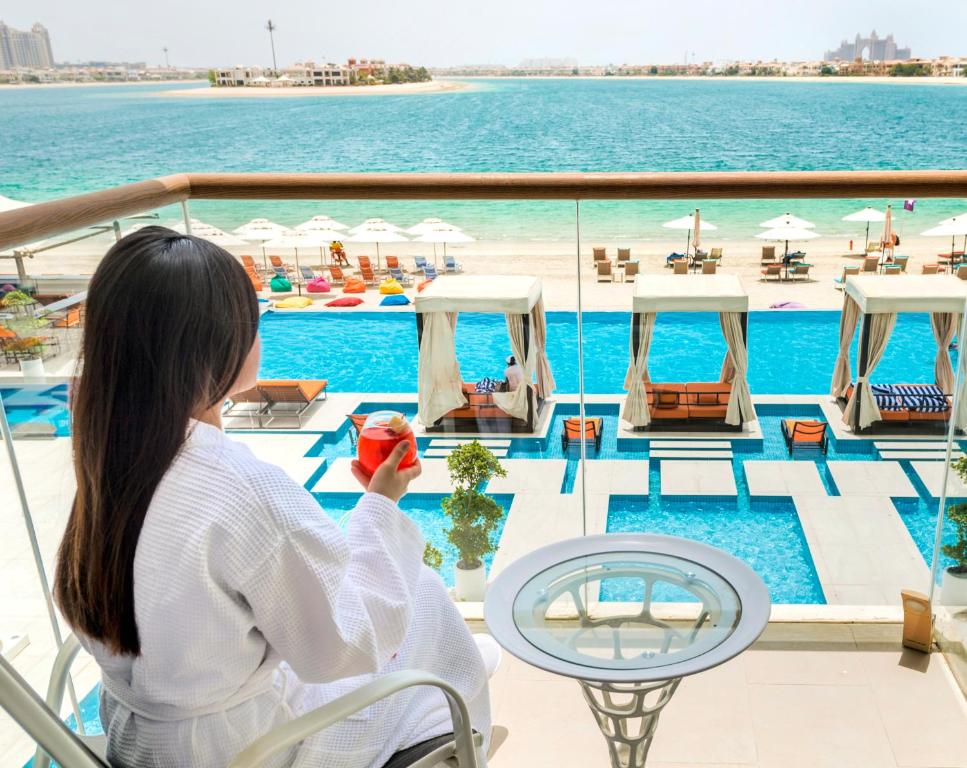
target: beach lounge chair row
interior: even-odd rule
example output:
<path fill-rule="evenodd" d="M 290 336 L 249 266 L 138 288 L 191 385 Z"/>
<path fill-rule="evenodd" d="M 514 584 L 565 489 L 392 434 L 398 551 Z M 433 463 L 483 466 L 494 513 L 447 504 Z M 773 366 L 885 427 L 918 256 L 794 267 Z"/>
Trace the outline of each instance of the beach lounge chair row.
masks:
<path fill-rule="evenodd" d="M 633 281 L 638 272 L 639 262 L 625 262 L 623 268 L 620 272 L 612 267 L 611 261 L 598 261 L 596 266 L 598 282 L 615 282 L 620 276 L 623 282 L 627 282 L 630 278 Z"/>
<path fill-rule="evenodd" d="M 327 380 L 259 380 L 254 388 L 232 396 L 229 406 L 223 411 L 223 415 L 231 417 L 244 416 L 254 417 L 259 427 L 267 426 L 276 417 L 296 417 L 300 429 L 302 425 L 302 417 L 315 401 L 327 399 Z"/>

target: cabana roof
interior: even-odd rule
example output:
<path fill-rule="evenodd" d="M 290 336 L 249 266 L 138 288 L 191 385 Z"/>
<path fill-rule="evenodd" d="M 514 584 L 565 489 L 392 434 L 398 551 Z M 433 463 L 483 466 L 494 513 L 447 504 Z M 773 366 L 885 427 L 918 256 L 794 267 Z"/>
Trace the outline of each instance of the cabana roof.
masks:
<path fill-rule="evenodd" d="M 951 277 L 928 275 L 907 275 L 886 277 L 869 275 L 847 277 L 845 288 L 847 295 L 854 299 L 864 314 L 911 312 L 943 312 L 960 313 L 964 311 L 967 300 L 967 281 Z"/>
<path fill-rule="evenodd" d="M 702 275 L 669 275 L 639 274 L 636 278 L 633 297 L 633 312 L 640 313 L 671 311 L 700 312 L 748 312 L 748 296 L 737 276 L 728 274 Z"/>
<path fill-rule="evenodd" d="M 415 297 L 415 310 L 420 313 L 439 312 L 470 312 L 516 314 L 528 314 L 541 297 L 541 282 L 539 278 L 527 276 L 477 276 L 469 277 L 440 276 Z"/>

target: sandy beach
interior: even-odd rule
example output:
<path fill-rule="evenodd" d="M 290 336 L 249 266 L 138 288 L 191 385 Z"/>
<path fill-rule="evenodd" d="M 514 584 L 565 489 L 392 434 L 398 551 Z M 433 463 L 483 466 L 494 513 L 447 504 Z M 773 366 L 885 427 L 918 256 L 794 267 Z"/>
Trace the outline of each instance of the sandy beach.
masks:
<path fill-rule="evenodd" d="M 158 92 L 156 96 L 194 98 L 239 98 L 337 96 L 417 95 L 448 92 L 471 89 L 473 85 L 468 83 L 445 80 L 433 80 L 428 82 L 388 84 L 365 86 L 310 86 L 288 87 L 238 87 L 178 89 Z"/>
<path fill-rule="evenodd" d="M 722 272 L 739 275 L 749 295 L 752 309 L 768 309 L 772 303 L 787 301 L 799 302 L 809 309 L 841 309 L 842 293 L 834 287 L 833 278 L 841 276 L 844 265 L 862 264 L 861 242 L 850 253 L 847 238 L 827 237 L 804 246 L 810 266 L 809 280 L 793 282 L 764 281 L 760 264 L 763 242 L 752 238 L 732 240 L 707 238 L 702 248 L 723 247 Z M 524 274 L 541 276 L 548 309 L 574 310 L 577 306 L 576 249 L 574 241 L 532 242 L 481 241 L 463 245 L 448 246 L 447 253 L 463 266 L 463 276 L 470 281 L 479 274 Z M 605 246 L 610 259 L 615 260 L 618 246 L 631 248 L 632 259 L 638 261 L 641 274 L 669 273 L 664 265 L 666 254 L 683 249 L 682 238 L 664 238 L 646 241 L 599 241 L 582 243 L 580 256 L 583 304 L 586 309 L 627 311 L 631 304 L 632 282 L 598 282 L 592 263 L 592 246 Z M 26 262 L 27 272 L 33 275 L 56 274 L 91 274 L 111 241 L 100 238 L 41 253 Z M 909 236 L 896 252 L 909 255 L 908 273 L 920 274 L 923 263 L 936 263 L 937 253 L 950 249 L 950 240 Z M 433 261 L 433 246 L 410 242 L 381 248 L 381 256 L 398 255 L 406 272 L 414 272 L 413 257 L 420 254 Z M 354 267 L 358 255 L 376 256 L 375 247 L 346 243 L 347 252 Z M 318 250 L 299 253 L 299 263 L 319 269 L 321 260 Z M 260 248 L 229 248 L 235 255 L 249 254 L 261 262 Z M 381 298 L 373 288 L 364 297 L 368 309 L 376 306 Z M 0 272 L 13 273 L 13 261 L 2 260 Z M 296 263 L 292 250 L 278 252 L 287 263 Z M 444 250 L 438 245 L 438 262 L 442 268 Z M 955 279 L 948 275 L 938 275 L 936 279 Z M 777 253 L 782 254 L 783 243 L 778 243 Z"/>

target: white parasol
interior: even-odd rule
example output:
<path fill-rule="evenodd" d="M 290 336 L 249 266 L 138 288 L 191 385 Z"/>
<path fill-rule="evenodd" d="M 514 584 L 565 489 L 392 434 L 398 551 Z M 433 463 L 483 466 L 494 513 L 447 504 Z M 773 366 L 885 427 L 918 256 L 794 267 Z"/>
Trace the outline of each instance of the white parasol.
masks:
<path fill-rule="evenodd" d="M 686 256 L 689 252 L 692 239 L 691 237 L 692 231 L 696 229 L 697 225 L 713 232 L 718 227 L 706 221 L 701 221 L 699 209 L 695 211 L 687 215 L 671 221 L 665 222 L 662 226 L 670 229 L 687 230 L 686 243 Z"/>
<path fill-rule="evenodd" d="M 398 232 L 399 228 L 391 229 L 386 226 L 378 224 L 373 224 L 366 228 L 358 229 L 357 232 L 347 239 L 347 242 L 362 243 L 372 243 L 376 245 L 377 255 L 377 271 L 381 270 L 380 254 L 379 247 L 380 243 L 393 243 L 408 242 L 408 238 Z"/>
<path fill-rule="evenodd" d="M 869 206 L 843 217 L 842 220 L 852 222 L 865 222 L 866 226 L 864 252 L 868 246 L 869 238 L 870 224 L 884 222 L 886 218 L 886 214 L 870 206 Z"/>

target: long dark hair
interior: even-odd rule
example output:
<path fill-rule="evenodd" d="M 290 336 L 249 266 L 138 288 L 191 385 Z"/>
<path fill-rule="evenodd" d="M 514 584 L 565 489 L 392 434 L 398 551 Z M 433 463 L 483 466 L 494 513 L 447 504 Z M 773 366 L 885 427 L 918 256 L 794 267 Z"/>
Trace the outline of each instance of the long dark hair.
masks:
<path fill-rule="evenodd" d="M 190 417 L 223 401 L 238 377 L 258 331 L 258 301 L 242 266 L 232 255 L 208 241 L 154 226 L 143 228 L 117 242 L 105 255 L 90 283 L 79 370 L 71 395 L 73 451 L 77 490 L 58 558 L 54 594 L 70 626 L 119 654 L 140 654 L 140 641 L 135 619 L 133 569 L 136 546 L 152 495 L 184 443 Z"/>

